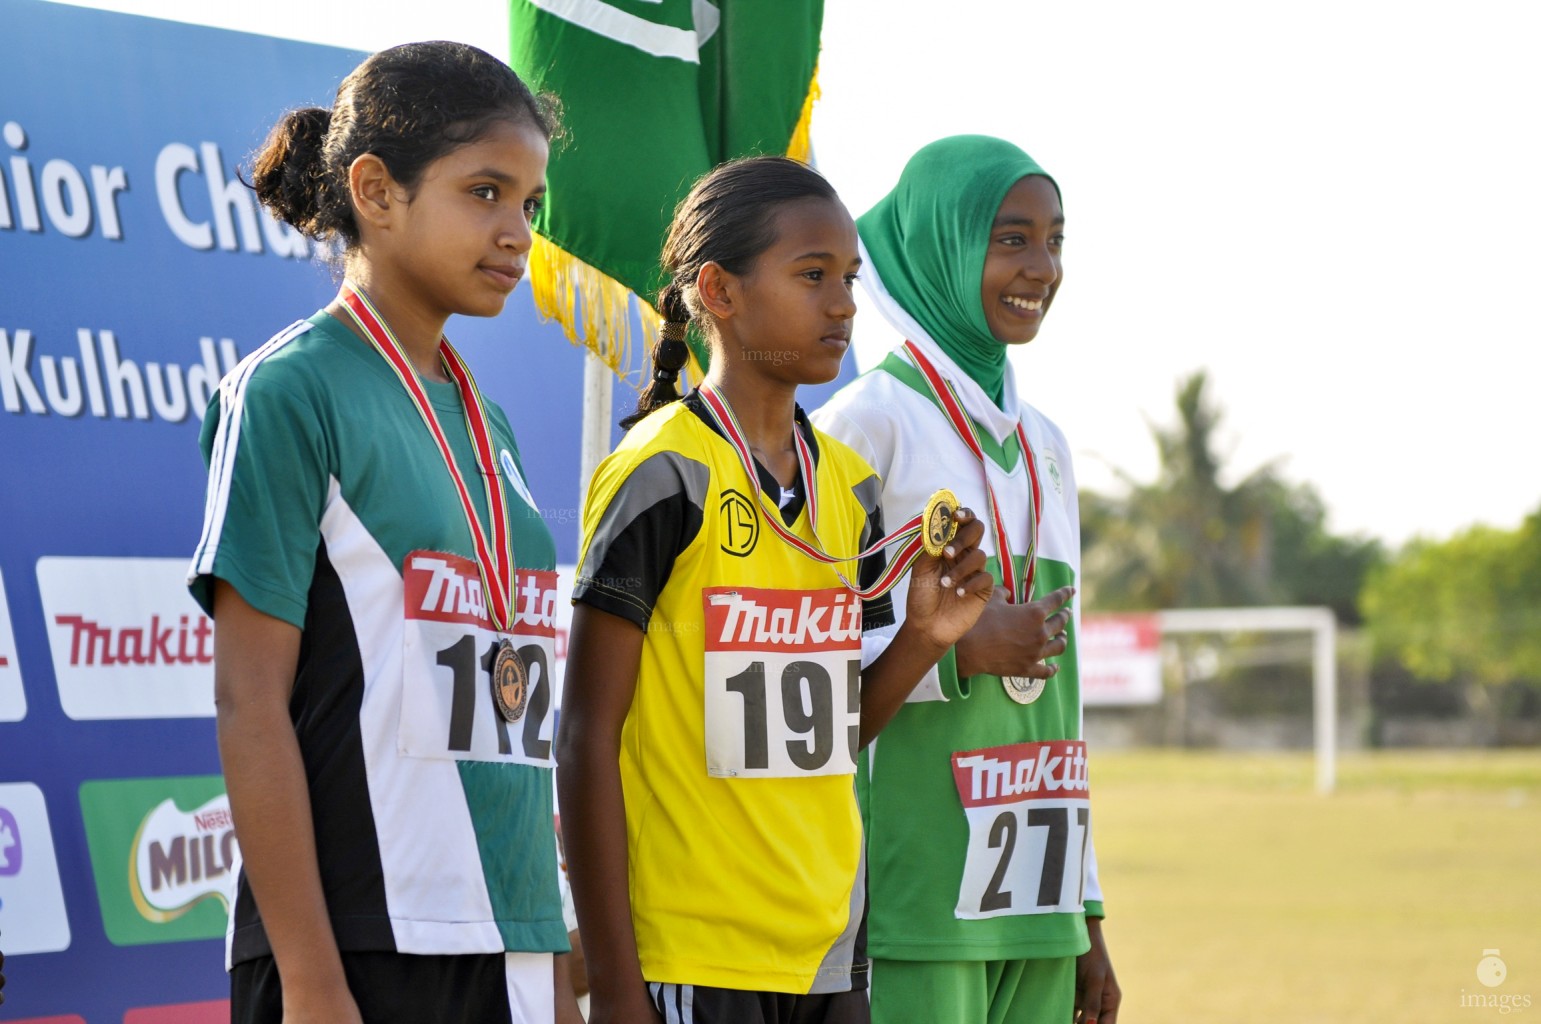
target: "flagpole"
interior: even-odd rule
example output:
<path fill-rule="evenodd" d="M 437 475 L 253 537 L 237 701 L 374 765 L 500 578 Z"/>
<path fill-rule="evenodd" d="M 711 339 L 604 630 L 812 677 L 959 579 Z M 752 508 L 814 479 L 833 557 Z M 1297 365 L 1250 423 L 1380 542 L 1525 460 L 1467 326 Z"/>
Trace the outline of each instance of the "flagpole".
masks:
<path fill-rule="evenodd" d="M 595 470 L 610 450 L 612 408 L 613 372 L 594 352 L 587 350 L 584 363 L 583 402 L 580 456 L 579 510 L 586 506 L 588 486 Z"/>

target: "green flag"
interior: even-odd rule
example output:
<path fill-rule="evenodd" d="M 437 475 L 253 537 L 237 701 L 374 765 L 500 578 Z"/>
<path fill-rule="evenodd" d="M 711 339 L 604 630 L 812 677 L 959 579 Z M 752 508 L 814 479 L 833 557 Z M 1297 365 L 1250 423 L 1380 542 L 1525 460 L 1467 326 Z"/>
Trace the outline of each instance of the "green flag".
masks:
<path fill-rule="evenodd" d="M 817 91 L 815 75 L 824 0 L 511 0 L 511 66 L 532 88 L 559 96 L 567 136 L 553 145 L 548 174 L 550 197 L 535 224 L 538 236 L 528 272 L 540 314 L 560 320 L 570 340 L 584 344 L 618 371 L 630 362 L 629 292 L 651 302 L 664 282 L 658 256 L 675 207 L 697 177 L 729 158 L 772 153 L 808 158 L 808 117 Z M 656 315 L 643 314 L 647 345 L 656 341 Z M 696 360 L 704 367 L 705 351 L 692 339 Z"/>

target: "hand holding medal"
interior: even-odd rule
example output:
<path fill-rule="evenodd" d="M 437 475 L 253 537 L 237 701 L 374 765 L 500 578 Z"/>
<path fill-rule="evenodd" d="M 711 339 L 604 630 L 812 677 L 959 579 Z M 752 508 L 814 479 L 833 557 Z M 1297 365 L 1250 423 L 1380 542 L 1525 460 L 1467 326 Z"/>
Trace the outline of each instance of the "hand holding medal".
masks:
<path fill-rule="evenodd" d="M 950 647 L 967 634 L 989 602 L 994 589 L 994 580 L 986 568 L 986 557 L 979 545 L 984 536 L 984 525 L 969 509 L 959 507 L 952 493 L 944 490 L 930 498 L 923 518 L 923 551 L 914 562 L 907 595 L 906 620 L 939 646 Z"/>

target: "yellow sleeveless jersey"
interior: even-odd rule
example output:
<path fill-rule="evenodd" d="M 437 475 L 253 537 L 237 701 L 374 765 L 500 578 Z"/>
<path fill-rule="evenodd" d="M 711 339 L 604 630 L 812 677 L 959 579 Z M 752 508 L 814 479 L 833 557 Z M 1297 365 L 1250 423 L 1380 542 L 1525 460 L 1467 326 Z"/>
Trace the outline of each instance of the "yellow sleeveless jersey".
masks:
<path fill-rule="evenodd" d="M 861 829 L 853 785 L 859 716 L 861 603 L 828 566 L 800 554 L 770 530 L 754 490 L 774 480 L 750 481 L 730 444 L 701 418 L 693 396 L 647 416 L 600 466 L 591 482 L 584 519 L 584 541 L 574 599 L 628 618 L 646 629 L 635 696 L 623 729 L 620 765 L 626 804 L 632 912 L 643 976 L 647 981 L 790 993 L 842 991 L 866 985 Z M 879 482 L 868 465 L 842 443 L 812 430 L 799 410 L 799 427 L 814 444 L 820 544 L 833 555 L 853 554 L 880 535 Z M 868 581 L 883 569 L 881 555 L 837 566 L 848 578 Z M 865 606 L 869 628 L 892 623 L 886 597 Z M 804 500 L 792 531 L 813 540 Z"/>

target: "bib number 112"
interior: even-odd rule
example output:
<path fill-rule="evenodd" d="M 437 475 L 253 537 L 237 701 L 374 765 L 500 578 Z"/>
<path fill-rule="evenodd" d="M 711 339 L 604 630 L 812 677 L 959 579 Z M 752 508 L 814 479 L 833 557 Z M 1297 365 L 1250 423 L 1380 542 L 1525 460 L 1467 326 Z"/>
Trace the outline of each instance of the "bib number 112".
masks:
<path fill-rule="evenodd" d="M 498 738 L 498 753 L 506 755 L 512 752 L 508 724 L 490 697 L 493 667 L 499 644 L 491 641 L 479 658 L 476 654 L 476 636 L 469 634 L 437 653 L 437 665 L 451 669 L 453 677 L 447 747 L 451 751 L 471 751 L 477 707 L 492 714 Z M 530 693 L 528 704 L 521 719 L 521 743 L 525 756 L 533 760 L 548 760 L 552 741 L 540 737 L 550 703 L 549 668 L 545 650 L 537 644 L 526 644 L 516 650 L 528 673 Z"/>

